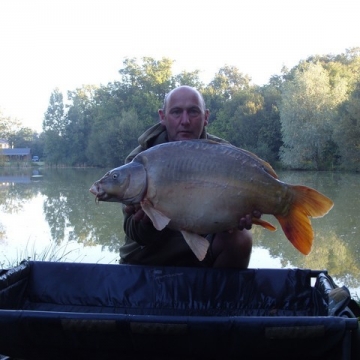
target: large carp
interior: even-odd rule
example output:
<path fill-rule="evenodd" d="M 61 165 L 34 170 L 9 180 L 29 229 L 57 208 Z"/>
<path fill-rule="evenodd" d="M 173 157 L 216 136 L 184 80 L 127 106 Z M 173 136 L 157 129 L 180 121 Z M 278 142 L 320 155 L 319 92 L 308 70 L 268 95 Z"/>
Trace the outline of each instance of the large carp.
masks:
<path fill-rule="evenodd" d="M 275 172 L 270 165 L 253 154 L 240 148 L 207 140 L 187 140 L 160 144 L 140 153 L 129 163 L 109 171 L 99 180 L 94 183 L 90 189 L 98 201 L 117 201 L 127 204 L 140 204 L 144 212 L 148 215 L 156 229 L 161 230 L 167 226 L 173 229 L 181 231 L 189 246 L 200 260 L 204 258 L 209 242 L 197 234 L 215 233 L 237 228 L 240 218 L 257 210 L 264 214 L 273 214 L 279 222 L 286 236 L 297 249 L 304 254 L 308 254 L 311 249 L 314 235 L 309 217 L 322 217 L 333 207 L 333 202 L 328 198 L 314 189 L 300 185 L 292 185 L 279 181 Z M 276 230 L 270 223 L 253 217 L 253 224 L 259 224 L 270 230 Z"/>

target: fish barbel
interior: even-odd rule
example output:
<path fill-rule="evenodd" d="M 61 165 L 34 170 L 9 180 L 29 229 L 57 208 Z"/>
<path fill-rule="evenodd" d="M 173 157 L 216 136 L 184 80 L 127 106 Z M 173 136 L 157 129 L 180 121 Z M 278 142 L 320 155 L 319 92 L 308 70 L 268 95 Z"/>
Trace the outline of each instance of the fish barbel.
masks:
<path fill-rule="evenodd" d="M 198 234 L 216 233 L 236 228 L 240 219 L 256 210 L 264 214 L 271 214 L 278 220 L 286 236 L 299 251 L 306 255 L 311 251 L 314 234 L 309 217 L 321 217 L 328 213 L 333 206 L 333 202 L 327 197 L 316 190 L 302 185 L 292 185 L 280 181 L 270 165 L 252 153 L 228 144 L 221 144 L 208 140 L 186 140 L 160 144 L 142 152 L 135 157 L 132 162 L 109 171 L 99 180 L 94 183 L 90 189 L 98 201 L 117 201 L 126 204 L 139 204 L 151 220 L 156 230 L 161 230 L 167 226 L 182 233 L 186 241 L 199 259 L 204 259 L 208 246 L 208 241 Z M 274 226 L 264 220 L 253 218 L 252 222 L 274 231 Z"/>

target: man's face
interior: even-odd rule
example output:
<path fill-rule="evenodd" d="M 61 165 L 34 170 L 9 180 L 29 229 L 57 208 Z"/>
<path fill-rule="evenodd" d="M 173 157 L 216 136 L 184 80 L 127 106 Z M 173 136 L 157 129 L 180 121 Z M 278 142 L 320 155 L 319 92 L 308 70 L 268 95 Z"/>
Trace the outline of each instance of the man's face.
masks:
<path fill-rule="evenodd" d="M 203 129 L 208 123 L 209 111 L 205 109 L 200 97 L 198 93 L 194 89 L 187 87 L 181 87 L 174 90 L 169 96 L 167 100 L 165 111 L 159 110 L 160 123 L 166 127 L 169 141 L 173 141 L 193 139 L 199 139 Z"/>

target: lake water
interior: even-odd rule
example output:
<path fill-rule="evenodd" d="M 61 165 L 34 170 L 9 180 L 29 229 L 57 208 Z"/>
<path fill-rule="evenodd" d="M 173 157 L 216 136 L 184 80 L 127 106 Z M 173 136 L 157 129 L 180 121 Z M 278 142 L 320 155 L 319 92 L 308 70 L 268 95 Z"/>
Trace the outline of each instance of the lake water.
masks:
<path fill-rule="evenodd" d="M 35 170 L 30 168 L 18 170 L 0 170 L 0 268 L 5 268 L 16 264 L 24 259 L 116 264 L 119 260 L 119 248 L 124 238 L 121 207 L 119 203 L 95 203 L 94 198 L 88 190 L 92 183 L 105 173 L 105 169 L 43 169 Z M 360 174 L 321 172 L 278 172 L 280 179 L 288 183 L 308 185 L 317 189 L 331 198 L 336 205 L 324 218 L 312 220 L 315 236 L 313 249 L 309 256 L 304 256 L 295 249 L 285 237 L 275 218 L 271 216 L 263 216 L 279 229 L 274 233 L 257 226 L 253 226 L 254 246 L 250 268 L 272 268 L 297 267 L 318 270 L 326 269 L 339 286 L 346 285 L 354 295 L 360 296 L 360 229 L 358 224 L 360 209 L 360 195 L 359 190 Z"/>

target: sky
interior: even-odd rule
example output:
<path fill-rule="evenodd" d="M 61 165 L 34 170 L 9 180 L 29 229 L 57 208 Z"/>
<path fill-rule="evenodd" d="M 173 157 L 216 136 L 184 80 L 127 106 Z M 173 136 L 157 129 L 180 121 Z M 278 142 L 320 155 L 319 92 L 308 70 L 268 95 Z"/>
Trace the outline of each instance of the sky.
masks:
<path fill-rule="evenodd" d="M 125 58 L 152 57 L 157 60 L 166 57 L 174 60 L 173 73 L 200 70 L 200 78 L 207 84 L 222 66 L 228 65 L 237 67 L 239 71 L 250 76 L 255 85 L 267 84 L 272 75 L 280 75 L 283 66 L 291 68 L 311 55 L 340 54 L 351 48 L 360 46 L 360 0 L 247 0 L 237 1 L 227 0 L 206 2 L 198 0 L 169 1 L 163 0 L 0 0 L 0 108 L 3 115 L 20 120 L 24 126 L 41 132 L 43 117 L 53 90 L 58 87 L 66 97 L 67 92 L 88 84 L 103 85 L 120 79 L 119 71 Z"/>

